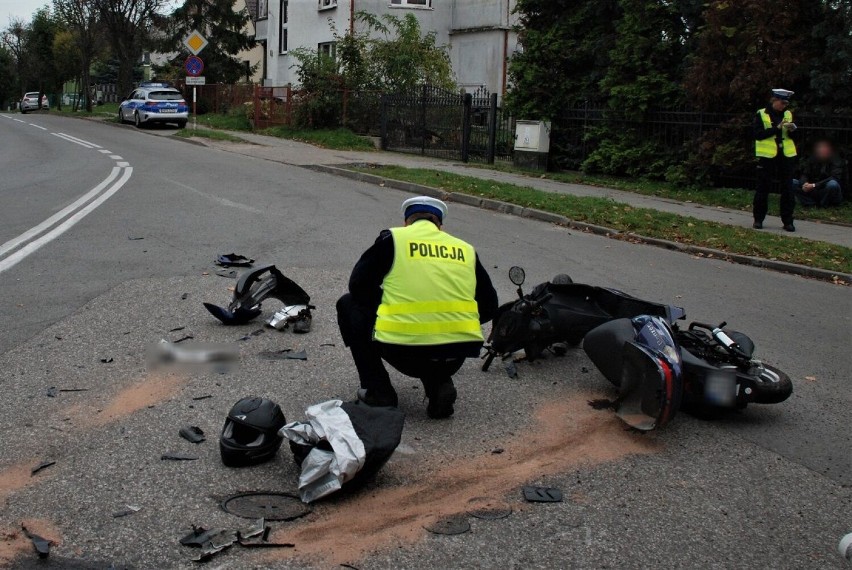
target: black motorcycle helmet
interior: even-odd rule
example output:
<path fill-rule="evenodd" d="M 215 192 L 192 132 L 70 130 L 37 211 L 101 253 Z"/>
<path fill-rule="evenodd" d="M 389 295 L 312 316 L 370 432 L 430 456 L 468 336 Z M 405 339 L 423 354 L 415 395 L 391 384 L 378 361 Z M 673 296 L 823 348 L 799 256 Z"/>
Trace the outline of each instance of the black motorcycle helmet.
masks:
<path fill-rule="evenodd" d="M 220 438 L 220 450 L 222 461 L 226 466 L 237 467 L 253 465 L 265 462 L 273 458 L 283 442 L 283 437 L 277 432 L 287 423 L 279 405 L 266 398 L 248 397 L 240 400 L 232 407 L 224 424 Z"/>

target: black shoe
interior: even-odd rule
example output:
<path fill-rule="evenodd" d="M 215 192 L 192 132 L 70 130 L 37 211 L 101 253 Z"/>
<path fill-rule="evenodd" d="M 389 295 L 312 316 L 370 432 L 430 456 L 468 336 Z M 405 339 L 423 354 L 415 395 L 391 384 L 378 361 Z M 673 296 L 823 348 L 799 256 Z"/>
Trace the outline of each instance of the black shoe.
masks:
<path fill-rule="evenodd" d="M 427 410 L 428 417 L 435 419 L 449 418 L 454 412 L 454 404 L 457 398 L 457 392 L 452 381 L 452 379 L 437 386 L 433 389 L 427 392 L 428 401 Z"/>
<path fill-rule="evenodd" d="M 795 232 L 796 230 L 795 225 L 794 227 L 793 223 L 788 223 L 790 224 L 785 224 L 783 225 L 783 229 L 788 232 Z"/>
<path fill-rule="evenodd" d="M 396 393 L 382 394 L 374 394 L 370 391 L 362 388 L 357 391 L 357 399 L 369 406 L 374 407 L 398 407 L 398 399 Z"/>
<path fill-rule="evenodd" d="M 753 224 L 753 228 L 759 230 L 763 229 L 763 225 L 762 222 L 755 221 Z"/>

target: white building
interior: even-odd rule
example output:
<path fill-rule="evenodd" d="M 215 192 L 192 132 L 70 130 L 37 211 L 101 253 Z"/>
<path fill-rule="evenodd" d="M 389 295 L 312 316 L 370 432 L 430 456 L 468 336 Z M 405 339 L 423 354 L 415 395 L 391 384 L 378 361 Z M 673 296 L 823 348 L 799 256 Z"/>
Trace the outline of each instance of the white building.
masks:
<path fill-rule="evenodd" d="M 437 44 L 448 46 L 457 84 L 469 91 L 481 86 L 487 87 L 489 91 L 501 94 L 506 90 L 508 60 L 517 48 L 517 35 L 513 29 L 516 19 L 512 12 L 516 0 L 249 0 L 249 9 L 255 11 L 256 40 L 263 46 L 264 56 L 261 74 L 265 86 L 281 86 L 297 82 L 293 57 L 287 53 L 297 47 L 334 52 L 334 38 L 329 22 L 331 21 L 341 35 L 350 29 L 355 12 L 362 11 L 378 15 L 412 13 L 417 16 L 423 29 L 437 32 Z"/>

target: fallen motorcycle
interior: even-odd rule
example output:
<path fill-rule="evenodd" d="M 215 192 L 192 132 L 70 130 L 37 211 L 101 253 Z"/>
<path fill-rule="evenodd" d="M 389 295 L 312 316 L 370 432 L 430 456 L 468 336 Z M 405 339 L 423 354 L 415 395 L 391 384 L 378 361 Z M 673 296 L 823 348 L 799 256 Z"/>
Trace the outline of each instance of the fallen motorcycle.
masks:
<path fill-rule="evenodd" d="M 599 326 L 586 335 L 583 345 L 585 352 L 606 378 L 620 389 L 619 396 L 613 405 L 618 416 L 630 426 L 645 431 L 665 426 L 683 408 L 703 411 L 728 408 L 744 409 L 749 403 L 770 404 L 783 402 L 791 395 L 793 387 L 789 376 L 780 370 L 754 358 L 755 343 L 744 333 L 726 329 L 726 322 L 716 326 L 693 322 L 685 331 L 656 317 L 641 316 L 631 319 L 617 319 Z"/>
<path fill-rule="evenodd" d="M 683 308 L 640 300 L 619 290 L 575 283 L 568 275 L 562 274 L 556 276 L 552 281 L 539 284 L 529 294 L 525 294 L 522 287 L 525 280 L 525 271 L 516 265 L 509 270 L 510 281 L 517 286 L 518 299 L 501 305 L 496 313 L 484 356 L 483 370 L 487 371 L 495 358 L 499 356 L 504 360 L 510 375 L 515 375 L 512 355 L 523 350 L 527 360 L 532 361 L 539 358 L 546 349 L 560 354 L 569 346 L 577 346 L 588 332 L 602 324 L 618 318 L 639 316 L 643 314 L 659 316 L 669 322 L 683 318 L 685 314 Z"/>

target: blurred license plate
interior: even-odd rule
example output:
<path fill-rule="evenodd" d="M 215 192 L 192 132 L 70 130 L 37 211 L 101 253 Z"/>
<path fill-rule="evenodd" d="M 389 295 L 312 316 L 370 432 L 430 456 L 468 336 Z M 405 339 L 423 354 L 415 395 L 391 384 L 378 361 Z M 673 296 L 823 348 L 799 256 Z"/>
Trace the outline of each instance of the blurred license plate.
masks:
<path fill-rule="evenodd" d="M 733 406 L 736 400 L 736 372 L 732 370 L 720 370 L 708 373 L 705 383 L 705 400 L 714 405 L 726 407 Z"/>
<path fill-rule="evenodd" d="M 160 109 L 159 113 L 175 113 L 178 111 L 175 109 Z"/>

